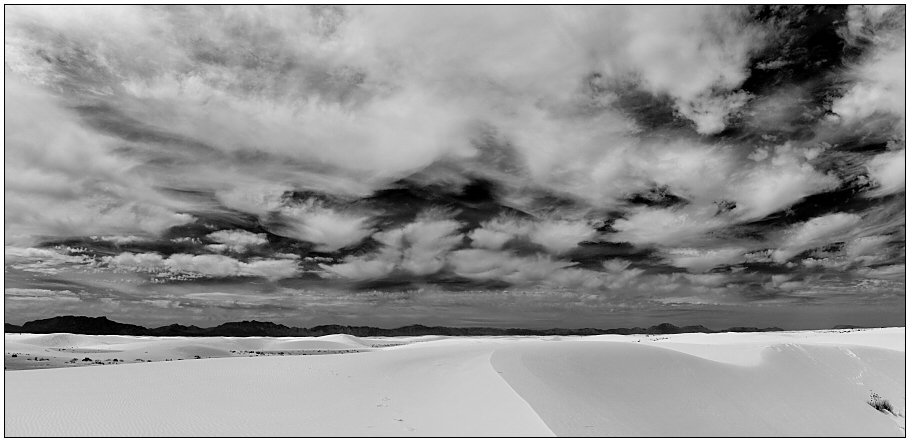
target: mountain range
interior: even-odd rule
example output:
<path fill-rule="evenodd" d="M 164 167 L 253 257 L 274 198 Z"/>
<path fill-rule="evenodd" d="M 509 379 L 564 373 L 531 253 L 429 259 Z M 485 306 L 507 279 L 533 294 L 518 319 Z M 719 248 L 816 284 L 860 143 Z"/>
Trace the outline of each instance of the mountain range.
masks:
<path fill-rule="evenodd" d="M 346 334 L 360 337 L 379 336 L 416 336 L 433 335 L 456 336 L 491 336 L 514 335 L 549 336 L 553 335 L 650 334 L 704 333 L 784 331 L 780 328 L 735 327 L 716 331 L 700 325 L 693 325 L 681 327 L 666 323 L 646 328 L 639 327 L 602 329 L 592 328 L 573 329 L 555 328 L 540 330 L 516 328 L 469 327 L 465 328 L 457 327 L 427 326 L 417 324 L 388 329 L 367 326 L 321 325 L 310 328 L 287 326 L 270 322 L 250 321 L 230 322 L 207 328 L 174 324 L 153 328 L 116 322 L 104 317 L 59 316 L 51 318 L 29 321 L 20 326 L 4 323 L 4 333 L 68 333 L 90 335 L 171 336 L 213 336 L 236 337 L 262 336 L 267 337 L 315 337 L 336 334 Z"/>

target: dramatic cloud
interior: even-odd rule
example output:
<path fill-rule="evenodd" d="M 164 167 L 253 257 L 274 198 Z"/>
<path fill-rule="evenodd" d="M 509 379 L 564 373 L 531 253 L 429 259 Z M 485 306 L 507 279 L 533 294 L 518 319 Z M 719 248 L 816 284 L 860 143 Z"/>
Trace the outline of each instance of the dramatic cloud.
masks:
<path fill-rule="evenodd" d="M 432 219 L 439 214 L 427 214 L 424 218 L 409 224 L 401 228 L 379 232 L 373 235 L 373 239 L 382 244 L 382 249 L 370 258 L 357 257 L 348 259 L 345 263 L 333 265 L 319 264 L 323 269 L 350 279 L 371 279 L 384 276 L 396 268 L 415 276 L 431 275 L 438 272 L 445 266 L 447 252 L 462 243 L 463 235 L 456 233 L 460 226 L 456 221 Z"/>
<path fill-rule="evenodd" d="M 611 236 L 614 241 L 621 241 L 636 244 L 653 244 L 657 243 L 673 245 L 685 242 L 693 237 L 697 237 L 711 230 L 726 225 L 724 221 L 715 216 L 716 208 L 705 208 L 699 209 L 686 207 L 682 209 L 641 209 L 633 211 L 624 219 L 615 220 L 612 227 L 619 232 Z"/>
<path fill-rule="evenodd" d="M 311 205 L 306 205 L 298 207 L 285 208 L 280 211 L 288 221 L 289 227 L 276 229 L 276 233 L 310 242 L 317 244 L 316 251 L 330 252 L 356 244 L 373 233 L 369 226 L 369 217 L 340 213 L 333 210 Z"/>
<path fill-rule="evenodd" d="M 873 48 L 851 70 L 849 77 L 853 84 L 842 96 L 833 102 L 831 110 L 849 124 L 862 123 L 869 124 L 871 119 L 885 117 L 889 117 L 897 120 L 893 126 L 895 136 L 905 138 L 903 134 L 906 90 L 905 85 L 905 19 L 905 7 L 898 5 L 879 5 L 877 6 L 849 6 L 846 13 L 847 21 L 846 37 L 848 42 L 854 44 L 870 44 Z"/>
<path fill-rule="evenodd" d="M 875 317 L 883 306 L 902 306 L 905 252 L 905 6 L 617 5 L 535 6 L 18 6 L 5 10 L 5 125 L 5 269 L 11 313 L 51 312 L 57 298 L 60 312 L 106 312 L 205 321 L 263 318 L 397 324 L 440 321 L 562 325 L 562 320 L 600 326 L 604 318 L 742 320 L 786 305 L 820 321 L 835 309 Z"/>
<path fill-rule="evenodd" d="M 7 91 L 6 104 L 18 110 L 5 115 L 5 143 L 6 147 L 5 176 L 6 189 L 5 208 L 6 232 L 36 235 L 74 235 L 147 233 L 158 234 L 170 227 L 190 222 L 194 217 L 173 211 L 185 206 L 156 192 L 143 177 L 128 173 L 137 163 L 114 155 L 117 139 L 85 129 L 77 116 L 65 110 L 49 93 L 8 77 L 5 84 Z"/>
<path fill-rule="evenodd" d="M 878 187 L 869 193 L 872 196 L 878 196 L 891 194 L 904 191 L 905 187 L 906 172 L 905 168 L 906 160 L 905 148 L 895 151 L 887 152 L 877 155 L 870 160 L 866 166 L 870 175 Z"/>
<path fill-rule="evenodd" d="M 733 180 L 734 186 L 729 196 L 730 200 L 735 202 L 737 206 L 732 213 L 738 214 L 744 220 L 759 219 L 786 208 L 810 195 L 836 188 L 840 182 L 835 176 L 819 173 L 806 161 L 805 155 L 795 151 L 791 145 L 785 144 L 774 147 L 774 155 L 763 159 L 753 158 L 759 164 L 747 172 L 735 175 Z"/>
<path fill-rule="evenodd" d="M 836 213 L 812 219 L 793 229 L 783 240 L 784 246 L 772 252 L 772 259 L 777 262 L 785 262 L 801 252 L 811 248 L 823 246 L 846 238 L 848 233 L 862 221 L 861 217 L 853 214 Z"/>

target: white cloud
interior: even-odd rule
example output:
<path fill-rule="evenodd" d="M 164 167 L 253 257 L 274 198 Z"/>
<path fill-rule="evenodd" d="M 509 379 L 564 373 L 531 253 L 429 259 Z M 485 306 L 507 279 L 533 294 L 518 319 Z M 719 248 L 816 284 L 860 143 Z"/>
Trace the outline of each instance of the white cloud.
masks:
<path fill-rule="evenodd" d="M 618 273 L 626 269 L 631 265 L 631 261 L 619 259 L 614 259 L 612 260 L 607 260 L 602 263 L 603 266 L 607 272 L 614 273 Z"/>
<path fill-rule="evenodd" d="M 805 287 L 807 280 L 799 281 L 791 281 L 794 277 L 794 275 L 789 275 L 780 274 L 776 275 L 772 275 L 770 282 L 765 284 L 766 288 L 787 291 L 796 290 Z"/>
<path fill-rule="evenodd" d="M 491 220 L 483 222 L 480 227 L 472 231 L 468 236 L 471 239 L 473 247 L 494 250 L 500 250 L 506 242 L 516 237 L 527 235 L 532 231 L 532 222 L 502 217 Z"/>
<path fill-rule="evenodd" d="M 281 206 L 281 198 L 285 191 L 290 190 L 284 185 L 267 183 L 255 182 L 253 183 L 237 185 L 230 189 L 218 191 L 216 195 L 219 201 L 228 208 L 254 214 L 260 217 L 265 217 L 268 213 L 278 210 Z"/>
<path fill-rule="evenodd" d="M 862 218 L 858 215 L 843 213 L 835 213 L 812 219 L 792 229 L 782 241 L 784 245 L 773 252 L 771 256 L 774 261 L 780 263 L 785 262 L 805 250 L 826 245 L 846 238 L 848 233 L 862 222 Z"/>
<path fill-rule="evenodd" d="M 159 254 L 155 253 L 143 253 L 137 254 L 126 252 L 112 257 L 105 257 L 101 259 L 109 265 L 118 268 L 124 268 L 136 270 L 142 270 L 150 272 L 165 268 L 167 265 L 165 258 Z"/>
<path fill-rule="evenodd" d="M 311 203 L 299 206 L 282 208 L 281 213 L 287 218 L 289 226 L 274 230 L 278 234 L 315 243 L 317 251 L 330 252 L 356 244 L 373 233 L 369 225 L 369 217 L 356 215 L 340 212 Z"/>
<path fill-rule="evenodd" d="M 229 251 L 234 251 L 238 253 L 241 253 L 246 249 L 242 247 L 237 248 L 223 244 L 211 244 L 204 246 L 204 249 L 213 252 L 221 254 L 226 253 Z"/>
<path fill-rule="evenodd" d="M 610 235 L 612 242 L 629 242 L 633 244 L 654 244 L 673 245 L 696 239 L 710 230 L 724 226 L 725 221 L 714 216 L 717 209 L 713 208 L 700 208 L 685 207 L 681 209 L 662 209 L 645 208 L 633 210 L 627 218 L 614 221 L 612 227 L 619 232 Z"/>
<path fill-rule="evenodd" d="M 644 273 L 644 269 L 636 268 L 629 268 L 630 262 L 623 260 L 609 260 L 602 263 L 606 273 L 602 278 L 607 288 L 614 289 L 619 289 L 631 285 L 636 282 L 640 276 Z"/>
<path fill-rule="evenodd" d="M 94 263 L 94 259 L 83 254 L 71 255 L 60 253 L 54 250 L 37 248 L 26 248 L 7 246 L 4 249 L 4 264 L 16 269 L 31 272 L 49 274 L 57 274 L 65 266 L 75 265 L 80 266 Z M 80 253 L 85 250 L 68 249 L 68 251 Z"/>
<path fill-rule="evenodd" d="M 840 184 L 839 179 L 832 175 L 820 173 L 806 162 L 802 152 L 792 148 L 789 144 L 775 147 L 775 155 L 766 162 L 762 162 L 756 167 L 732 174 L 728 179 L 727 200 L 736 202 L 736 207 L 731 213 L 743 220 L 760 219 L 770 214 L 787 208 L 806 197 L 822 191 L 834 189 Z"/>
<path fill-rule="evenodd" d="M 400 228 L 379 232 L 372 237 L 384 246 L 372 255 L 346 259 L 344 263 L 331 265 L 319 264 L 322 268 L 332 273 L 352 279 L 373 279 L 385 276 L 396 269 L 418 276 L 434 274 L 443 269 L 447 262 L 447 253 L 462 243 L 463 235 L 456 232 L 462 226 L 456 221 L 435 218 L 435 214 L 424 214 L 415 221 Z"/>
<path fill-rule="evenodd" d="M 873 268 L 864 268 L 857 270 L 857 273 L 868 278 L 892 280 L 901 281 L 905 280 L 907 272 L 905 264 L 899 264 L 895 265 L 884 266 Z"/>
<path fill-rule="evenodd" d="M 724 265 L 738 264 L 746 260 L 744 254 L 747 250 L 743 248 L 734 248 L 710 249 L 699 249 L 691 248 L 671 249 L 666 251 L 664 255 L 670 262 L 674 266 L 685 268 L 690 271 L 699 273 L 707 271 L 719 266 Z"/>
<path fill-rule="evenodd" d="M 847 10 L 847 29 L 844 35 L 848 42 L 853 42 L 857 37 L 861 37 L 872 43 L 872 47 L 861 61 L 847 72 L 847 79 L 853 83 L 841 97 L 834 100 L 831 110 L 842 118 L 846 124 L 873 123 L 874 118 L 884 116 L 895 120 L 893 126 L 893 136 L 904 139 L 905 105 L 906 92 L 905 85 L 906 76 L 905 43 L 905 7 L 901 5 L 862 6 L 852 5 Z"/>
<path fill-rule="evenodd" d="M 152 273 L 166 271 L 181 274 L 195 274 L 212 277 L 249 276 L 261 277 L 271 280 L 290 278 L 300 275 L 299 259 L 260 259 L 251 261 L 247 263 L 228 257 L 220 255 L 204 255 L 174 254 L 167 258 L 155 253 L 135 254 L 126 252 L 113 257 L 106 257 L 102 260 L 112 267 Z"/>
<path fill-rule="evenodd" d="M 240 274 L 240 262 L 232 258 L 216 255 L 202 255 L 174 254 L 165 260 L 165 264 L 170 271 L 182 273 L 196 273 L 208 276 L 219 277 L 235 276 Z"/>
<path fill-rule="evenodd" d="M 539 255 L 532 257 L 519 257 L 507 252 L 475 249 L 466 249 L 452 252 L 449 257 L 454 273 L 467 278 L 482 280 L 499 280 L 520 285 L 532 284 L 547 279 L 557 270 L 575 265 L 574 263 L 554 260 L 547 256 Z"/>
<path fill-rule="evenodd" d="M 13 304 L 13 308 L 20 308 L 30 303 L 37 302 L 81 302 L 82 300 L 77 294 L 69 290 L 26 289 L 14 288 L 6 288 L 4 291 L 4 298 L 5 304 Z"/>
<path fill-rule="evenodd" d="M 446 261 L 445 255 L 450 250 L 461 244 L 463 235 L 456 233 L 460 226 L 459 222 L 448 220 L 420 220 L 399 229 L 377 233 L 374 238 L 385 245 L 391 250 L 398 250 L 401 256 L 400 268 L 415 275 L 425 275 L 435 273 L 443 268 Z"/>
<path fill-rule="evenodd" d="M 543 246 L 549 252 L 557 255 L 562 254 L 574 248 L 581 242 L 593 239 L 597 233 L 595 229 L 588 223 L 583 221 L 543 221 L 535 224 L 529 236 L 532 241 Z"/>
<path fill-rule="evenodd" d="M 256 276 L 265 278 L 271 280 L 276 280 L 296 277 L 300 275 L 299 263 L 298 259 L 260 259 L 254 260 L 247 263 L 242 263 L 239 274 L 245 276 Z"/>
<path fill-rule="evenodd" d="M 511 240 L 514 236 L 513 234 L 508 232 L 482 227 L 472 231 L 468 236 L 471 240 L 472 247 L 494 250 L 500 250 L 507 241 Z"/>
<path fill-rule="evenodd" d="M 86 257 L 80 256 L 73 256 L 59 253 L 54 250 L 30 247 L 26 248 L 8 246 L 4 248 L 4 261 L 6 264 L 35 261 L 50 261 L 62 263 L 73 262 L 83 262 Z"/>
<path fill-rule="evenodd" d="M 597 233 L 588 221 L 554 220 L 543 220 L 539 221 L 521 220 L 505 217 L 501 217 L 496 219 L 482 223 L 480 227 L 468 234 L 473 247 L 494 250 L 500 250 L 506 242 L 513 239 L 525 237 L 529 240 L 542 246 L 551 254 L 562 254 L 574 248 L 581 242 L 594 239 Z"/>
<path fill-rule="evenodd" d="M 699 133 L 708 135 L 720 132 L 726 128 L 726 119 L 728 115 L 744 106 L 748 100 L 748 94 L 742 92 L 737 93 L 733 93 L 723 96 L 710 95 L 697 97 L 691 101 L 683 101 L 678 103 L 680 113 L 684 115 L 694 122 Z"/>
<path fill-rule="evenodd" d="M 510 8 L 457 6 L 453 7 L 351 7 L 329 22 L 308 8 L 227 8 L 214 15 L 207 8 L 188 8 L 169 12 L 139 8 L 105 9 L 80 8 L 69 22 L 55 9 L 13 9 L 10 20 L 17 48 L 27 47 L 10 67 L 18 73 L 38 69 L 48 83 L 61 76 L 36 55 L 38 47 L 53 54 L 63 51 L 35 38 L 24 24 L 58 30 L 97 60 L 110 60 L 111 80 L 118 92 L 109 97 L 112 103 L 140 101 L 141 106 L 117 106 L 118 110 L 149 125 L 204 144 L 229 155 L 255 156 L 258 160 L 241 163 L 195 158 L 193 152 L 182 152 L 172 171 L 154 169 L 172 181 L 212 188 L 222 205 L 262 216 L 278 208 L 282 191 L 307 188 L 362 195 L 387 181 L 442 159 L 473 157 L 478 122 L 501 131 L 531 169 L 533 181 L 570 191 L 581 198 L 597 200 L 598 195 L 590 195 L 592 175 L 608 188 L 624 159 L 611 155 L 628 146 L 635 127 L 624 116 L 608 111 L 589 121 L 571 117 L 581 79 L 595 71 L 612 80 L 637 76 L 648 91 L 672 95 L 683 113 L 695 119 L 703 133 L 718 131 L 726 114 L 743 100 L 736 89 L 745 78 L 749 53 L 762 45 L 762 31 L 743 20 L 743 7 L 536 7 Z M 243 67 L 244 50 L 259 51 L 258 61 L 289 67 L 290 71 Z M 132 56 L 134 47 L 155 47 L 156 53 L 141 61 Z M 198 57 L 207 50 L 222 54 L 218 62 Z M 122 17 L 99 33 L 97 23 L 110 21 L 112 16 Z M 601 190 L 614 197 L 629 189 Z"/>
<path fill-rule="evenodd" d="M 879 235 L 881 236 L 876 236 L 857 238 L 849 242 L 845 247 L 845 253 L 847 257 L 855 259 L 864 256 L 874 256 L 879 254 L 891 239 L 889 236 Z"/>
<path fill-rule="evenodd" d="M 118 245 L 135 243 L 144 241 L 145 239 L 137 236 L 131 235 L 129 236 L 101 236 L 100 240 L 112 242 Z"/>
<path fill-rule="evenodd" d="M 905 149 L 901 149 L 879 154 L 872 158 L 866 165 L 870 175 L 878 186 L 867 194 L 870 196 L 881 196 L 900 192 L 904 191 L 906 175 L 905 164 L 906 160 L 905 153 Z"/>
<path fill-rule="evenodd" d="M 219 243 L 218 245 L 209 245 L 205 248 L 221 253 L 229 249 L 240 254 L 248 248 L 268 243 L 267 236 L 265 233 L 255 234 L 242 230 L 222 230 L 206 235 L 209 240 Z"/>
<path fill-rule="evenodd" d="M 63 108 L 57 99 L 41 90 L 8 75 L 5 80 L 7 104 L 18 110 L 5 116 L 5 214 L 6 228 L 10 233 L 38 236 L 60 236 L 93 235 L 126 236 L 133 234 L 159 234 L 166 228 L 191 222 L 194 217 L 178 212 L 186 207 L 178 201 L 169 199 L 152 187 L 145 178 L 129 172 L 137 163 L 117 156 L 112 150 L 119 145 L 114 138 L 97 134 L 84 127 L 79 118 Z"/>

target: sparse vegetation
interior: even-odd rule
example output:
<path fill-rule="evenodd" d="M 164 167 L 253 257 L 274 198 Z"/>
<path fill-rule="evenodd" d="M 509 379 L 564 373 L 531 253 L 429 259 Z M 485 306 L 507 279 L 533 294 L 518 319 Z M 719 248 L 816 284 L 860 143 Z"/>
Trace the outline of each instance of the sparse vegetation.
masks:
<path fill-rule="evenodd" d="M 896 416 L 892 404 L 887 400 L 880 397 L 877 393 L 871 392 L 870 394 L 870 398 L 867 402 L 870 406 L 883 413 L 888 412 Z"/>

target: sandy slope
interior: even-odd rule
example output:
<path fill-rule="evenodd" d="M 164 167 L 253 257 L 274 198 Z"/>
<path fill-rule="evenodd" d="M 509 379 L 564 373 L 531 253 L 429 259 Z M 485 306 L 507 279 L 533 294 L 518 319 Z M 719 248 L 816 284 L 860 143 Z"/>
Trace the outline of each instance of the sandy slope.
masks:
<path fill-rule="evenodd" d="M 6 372 L 5 431 L 7 436 L 544 436 L 879 436 L 901 436 L 904 418 L 879 412 L 866 404 L 871 390 L 889 400 L 902 415 L 905 409 L 904 328 L 855 331 L 643 336 L 445 338 L 359 338 L 343 335 L 314 338 L 148 338 L 64 335 L 6 335 L 6 364 L 21 364 L 24 354 L 131 358 L 138 355 L 158 361 L 203 354 L 214 359 L 125 364 Z M 301 351 L 319 356 L 244 357 L 253 352 Z M 9 359 L 14 350 L 23 356 Z"/>
<path fill-rule="evenodd" d="M 488 359 L 496 346 L 470 343 L 459 345 L 416 346 L 405 351 L 381 351 L 356 354 L 191 360 L 155 363 L 7 372 L 5 425 L 7 436 L 300 436 L 444 436 L 536 436 L 553 435 L 527 403 L 493 370 Z"/>
<path fill-rule="evenodd" d="M 878 363 L 878 359 L 892 361 L 902 358 L 902 353 L 866 347 L 855 347 L 850 354 L 841 348 L 790 344 L 777 345 L 763 351 L 763 362 L 754 368 L 712 361 L 672 350 L 629 343 L 601 342 L 561 342 L 557 343 L 529 343 L 502 349 L 493 355 L 492 363 L 514 389 L 526 399 L 554 433 L 561 436 L 900 436 L 900 432 L 891 419 L 864 403 L 871 387 L 884 396 L 902 398 L 903 373 L 891 365 Z"/>

